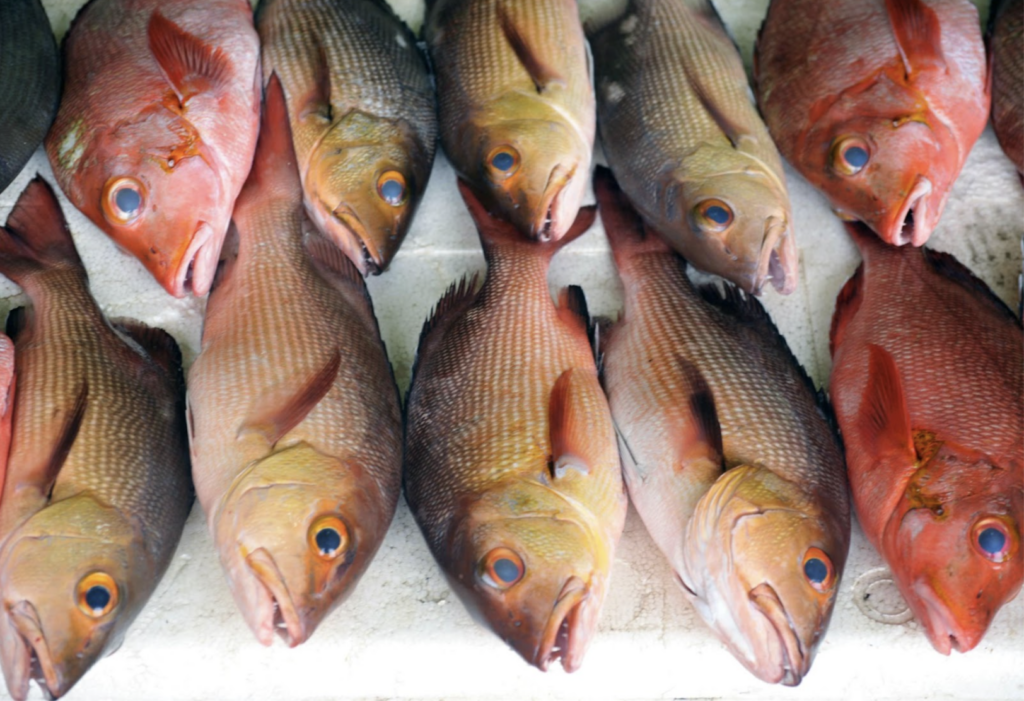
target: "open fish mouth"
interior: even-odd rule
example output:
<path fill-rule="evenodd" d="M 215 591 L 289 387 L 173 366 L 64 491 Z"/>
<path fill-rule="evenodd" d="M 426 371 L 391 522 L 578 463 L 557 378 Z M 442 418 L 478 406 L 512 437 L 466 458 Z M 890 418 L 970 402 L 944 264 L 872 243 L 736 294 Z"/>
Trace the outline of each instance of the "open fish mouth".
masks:
<path fill-rule="evenodd" d="M 10 619 L 25 650 L 21 669 L 20 680 L 24 690 L 23 695 L 27 695 L 29 679 L 34 679 L 49 697 L 56 698 L 66 693 L 70 685 L 65 685 L 61 675 L 54 665 L 36 610 L 29 601 L 21 601 L 9 610 Z"/>
<path fill-rule="evenodd" d="M 900 246 L 910 243 L 915 246 L 923 245 L 931 233 L 926 227 L 927 215 L 927 199 L 933 189 L 930 181 L 925 176 L 918 176 L 914 186 L 904 203 L 899 214 L 895 220 L 891 240 L 892 245 Z"/>
<path fill-rule="evenodd" d="M 264 548 L 259 548 L 249 553 L 245 560 L 258 582 L 260 589 L 259 600 L 256 607 L 256 622 L 258 627 L 255 631 L 260 642 L 265 645 L 271 644 L 275 632 L 292 648 L 305 641 L 308 635 L 279 569 L 270 553 Z"/>
<path fill-rule="evenodd" d="M 218 263 L 219 250 L 215 244 L 212 226 L 205 222 L 200 222 L 185 254 L 182 258 L 171 293 L 180 298 L 190 293 L 200 297 L 208 293 L 211 287 Z"/>
<path fill-rule="evenodd" d="M 768 583 L 764 582 L 753 589 L 749 595 L 752 602 L 765 617 L 777 636 L 781 659 L 768 661 L 774 663 L 770 668 L 751 668 L 755 675 L 770 683 L 781 683 L 787 686 L 797 686 L 809 670 L 810 657 L 804 649 L 791 621 L 777 593 Z"/>
<path fill-rule="evenodd" d="M 531 223 L 530 230 L 530 235 L 533 239 L 547 243 L 558 230 L 560 221 L 556 221 L 564 192 L 567 188 L 577 168 L 559 164 L 551 172 L 545 187 L 542 203 L 544 217 Z"/>
<path fill-rule="evenodd" d="M 922 621 L 929 640 L 935 649 L 942 654 L 949 655 L 954 650 L 963 653 L 973 649 L 980 640 L 981 635 L 971 635 L 960 626 L 953 618 L 947 606 L 943 604 L 940 598 L 932 588 L 927 583 L 919 581 L 913 585 L 913 592 L 924 605 L 925 614 Z"/>
<path fill-rule="evenodd" d="M 796 284 L 797 254 L 793 238 L 790 234 L 786 220 L 770 216 L 765 225 L 765 234 L 760 253 L 757 269 L 752 287 L 753 293 L 759 295 L 769 281 L 779 294 L 788 294 L 795 290 Z"/>
<path fill-rule="evenodd" d="M 364 275 L 376 275 L 381 273 L 385 267 L 383 257 L 381 253 L 372 242 L 365 227 L 353 209 L 346 204 L 342 203 L 332 211 L 332 218 L 346 229 L 350 234 L 352 241 L 346 245 L 337 242 L 350 256 Z M 354 250 L 353 242 L 359 245 L 358 251 Z M 357 258 L 352 257 L 357 252 Z"/>
<path fill-rule="evenodd" d="M 582 649 L 585 643 L 580 637 L 583 607 L 587 600 L 588 594 L 586 583 L 578 577 L 573 576 L 567 581 L 559 595 L 545 629 L 534 663 L 541 671 L 546 671 L 553 662 L 560 660 L 566 672 L 576 671 L 582 660 Z"/>

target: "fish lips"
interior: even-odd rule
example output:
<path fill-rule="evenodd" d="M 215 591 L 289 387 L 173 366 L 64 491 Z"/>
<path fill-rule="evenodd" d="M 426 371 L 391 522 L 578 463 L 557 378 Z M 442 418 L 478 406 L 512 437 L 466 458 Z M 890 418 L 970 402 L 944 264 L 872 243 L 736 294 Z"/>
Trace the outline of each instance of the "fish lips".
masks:
<path fill-rule="evenodd" d="M 924 244 L 928 239 L 937 222 L 933 220 L 942 206 L 930 207 L 930 200 L 934 189 L 931 181 L 923 175 L 918 175 L 910 192 L 899 209 L 894 214 L 873 225 L 883 239 L 890 244 L 898 246 L 909 244 L 918 247 Z"/>
<path fill-rule="evenodd" d="M 740 658 L 756 676 L 770 683 L 781 683 L 787 686 L 797 686 L 809 670 L 812 657 L 805 649 L 794 629 L 794 625 L 776 591 L 765 581 L 750 590 L 749 597 L 754 608 L 761 613 L 776 638 L 768 644 L 774 654 L 769 655 L 766 661 L 755 660 L 752 664 L 744 658 Z"/>
<path fill-rule="evenodd" d="M 188 247 L 175 268 L 174 277 L 166 282 L 165 286 L 172 295 L 179 298 L 185 297 L 190 291 L 197 297 L 201 297 L 209 293 L 217 269 L 220 251 L 220 242 L 224 237 L 217 237 L 213 228 L 208 222 L 200 221 Z"/>
<path fill-rule="evenodd" d="M 306 641 L 314 626 L 306 626 L 296 607 L 282 574 L 272 556 L 265 548 L 258 548 L 245 556 L 245 562 L 259 586 L 255 610 L 249 623 L 262 645 L 270 645 L 273 639 L 273 635 L 276 631 L 290 647 L 294 647 Z"/>
<path fill-rule="evenodd" d="M 532 663 L 543 671 L 547 671 L 551 663 L 560 659 L 566 672 L 576 671 L 580 666 L 590 637 L 582 633 L 593 628 L 596 623 L 596 615 L 597 607 L 590 605 L 587 585 L 580 577 L 573 576 L 567 580 L 556 601 Z"/>
<path fill-rule="evenodd" d="M 795 290 L 797 282 L 798 254 L 794 238 L 790 233 L 788 223 L 783 219 L 770 217 L 765 225 L 765 235 L 756 271 L 749 283 L 749 291 L 759 295 L 769 281 L 779 294 L 790 294 Z"/>
<path fill-rule="evenodd" d="M 942 654 L 949 655 L 954 649 L 962 653 L 968 652 L 979 643 L 988 627 L 988 621 L 978 630 L 970 630 L 958 623 L 947 606 L 932 586 L 923 580 L 917 580 L 911 585 L 912 597 L 910 603 L 918 620 L 923 624 L 927 636 L 933 647 Z"/>

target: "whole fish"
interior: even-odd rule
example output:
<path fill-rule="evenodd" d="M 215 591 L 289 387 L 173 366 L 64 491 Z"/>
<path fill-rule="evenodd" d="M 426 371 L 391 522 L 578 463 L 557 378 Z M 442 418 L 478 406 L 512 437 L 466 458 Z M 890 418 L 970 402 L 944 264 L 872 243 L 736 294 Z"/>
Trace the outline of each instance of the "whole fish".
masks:
<path fill-rule="evenodd" d="M 760 110 L 783 156 L 829 199 L 836 213 L 846 220 L 861 220 L 889 244 L 922 246 L 936 227 L 952 187 L 970 151 L 986 125 L 989 107 L 987 64 L 977 11 L 970 0 L 772 0 L 756 46 L 755 74 Z"/>
<path fill-rule="evenodd" d="M 798 256 L 793 230 L 793 219 L 780 156 L 753 104 L 740 55 L 709 0 L 631 0 L 617 20 L 590 32 L 595 64 L 600 128 L 605 155 L 624 191 L 646 222 L 696 267 L 725 277 L 749 292 L 758 294 L 769 280 L 780 293 L 790 294 L 797 285 Z"/>
<path fill-rule="evenodd" d="M 893 250 L 856 226 L 848 226 L 865 261 L 839 294 L 831 332 L 832 367 L 830 390 L 844 439 L 855 506 L 864 532 L 892 569 L 894 580 L 934 647 L 945 655 L 954 649 L 965 652 L 977 646 L 999 608 L 1019 592 L 1024 574 L 1021 547 L 1021 525 L 1024 521 L 1024 338 L 1019 320 L 987 287 L 949 254 L 928 250 Z"/>
<path fill-rule="evenodd" d="M 59 103 L 61 76 L 57 47 L 49 21 L 40 0 L 3 0 L 0 4 L 0 192 L 6 189 L 23 168 L 42 141 L 53 121 Z"/>
<path fill-rule="evenodd" d="M 474 195 L 532 239 L 544 241 L 561 239 L 573 224 L 582 203 L 590 173 L 595 131 L 595 106 L 586 46 L 575 0 L 429 0 L 424 31 L 436 76 L 441 139 L 446 153 L 456 171 L 473 187 Z"/>
<path fill-rule="evenodd" d="M 285 91 L 307 211 L 323 233 L 340 246 L 364 274 L 385 269 L 402 242 L 427 185 L 436 148 L 437 122 L 434 93 L 426 64 L 414 36 L 383 0 L 262 0 L 257 21 L 262 42 L 263 76 L 277 72 Z"/>
<path fill-rule="evenodd" d="M 246 620 L 262 644 L 271 645 L 275 631 L 292 647 L 306 641 L 320 622 L 352 590 L 381 543 L 395 511 L 400 486 L 402 426 L 398 394 L 362 277 L 342 252 L 317 234 L 304 238 L 302 194 L 281 83 L 272 76 L 253 170 L 238 200 L 233 222 L 238 231 L 237 255 L 230 257 L 211 295 L 203 330 L 202 351 L 188 374 L 189 409 L 195 484 L 234 596 Z"/>
<path fill-rule="evenodd" d="M 1007 155 L 1014 163 L 1019 173 L 1024 177 L 1024 0 L 1004 0 L 993 4 L 990 42 L 992 67 L 992 123 L 1000 144 Z"/>
<path fill-rule="evenodd" d="M 92 0 L 79 12 L 64 43 L 65 84 L 61 107 L 45 145 L 55 176 L 70 201 L 123 248 L 139 259 L 168 292 L 178 297 L 209 292 L 235 200 L 249 170 L 258 132 L 260 93 L 258 41 L 248 0 Z"/>
<path fill-rule="evenodd" d="M 11 435 L 13 411 L 13 402 L 15 387 L 15 352 L 13 344 L 8 337 L 0 334 L 0 497 L 2 497 Z"/>
<path fill-rule="evenodd" d="M 406 462 L 404 476 L 406 498 L 436 560 L 469 610 L 479 615 L 528 662 L 543 670 L 560 659 L 565 671 L 577 670 L 596 627 L 626 509 L 613 428 L 588 338 L 586 308 L 580 287 L 563 288 L 556 307 L 546 285 L 550 257 L 564 244 L 580 235 L 594 221 L 593 207 L 584 208 L 560 242 L 536 243 L 523 238 L 513 225 L 490 215 L 461 180 L 459 185 L 479 230 L 488 264 L 487 280 L 478 292 L 471 281 L 452 286 L 424 327 L 407 404 Z"/>
<path fill-rule="evenodd" d="M 16 350 L 18 377 L 12 441 L 0 510 L 0 660 L 11 697 L 24 701 L 33 677 L 48 696 L 61 697 L 104 655 L 116 649 L 168 566 L 192 503 L 180 359 L 177 345 L 168 334 L 134 321 L 106 320 L 89 293 L 87 278 L 54 194 L 40 177 L 26 188 L 0 233 L 0 271 L 22 287 L 32 304 L 7 322 Z"/>
<path fill-rule="evenodd" d="M 850 507 L 841 446 L 828 418 L 828 408 L 759 303 L 730 286 L 694 288 L 685 273 L 685 263 L 640 221 L 607 173 L 596 178 L 595 188 L 625 294 L 625 314 L 603 337 L 604 382 L 620 441 L 623 469 L 630 497 L 656 544 L 667 557 L 689 601 L 740 661 L 763 681 L 796 686 L 807 673 L 830 620 L 850 543 Z"/>

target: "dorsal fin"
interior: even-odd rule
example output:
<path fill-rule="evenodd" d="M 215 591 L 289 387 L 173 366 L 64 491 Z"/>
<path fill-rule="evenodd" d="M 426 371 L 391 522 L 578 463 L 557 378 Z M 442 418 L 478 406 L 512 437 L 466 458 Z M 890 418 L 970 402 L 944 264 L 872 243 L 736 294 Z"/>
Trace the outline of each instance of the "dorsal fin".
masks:
<path fill-rule="evenodd" d="M 498 22 L 506 39 L 524 68 L 530 76 L 534 83 L 538 93 L 543 92 L 552 85 L 559 85 L 564 87 L 567 83 L 554 64 L 554 56 L 544 56 L 543 48 L 532 42 L 530 34 L 520 30 L 507 0 L 497 0 L 497 10 Z"/>
<path fill-rule="evenodd" d="M 868 343 L 868 376 L 858 417 L 861 440 L 874 449 L 870 452 L 875 455 L 898 454 L 912 463 L 916 455 L 914 448 L 909 412 L 898 369 L 892 355 L 878 345 Z"/>
<path fill-rule="evenodd" d="M 0 273 L 17 283 L 26 276 L 42 270 L 63 265 L 84 269 L 57 199 L 50 185 L 41 176 L 36 176 L 22 192 L 8 217 L 5 227 L 0 228 Z"/>
<path fill-rule="evenodd" d="M 182 105 L 195 94 L 212 90 L 228 84 L 230 77 L 230 62 L 221 48 L 213 48 L 165 17 L 158 9 L 153 12 L 148 25 L 148 41 L 150 50 Z"/>
<path fill-rule="evenodd" d="M 149 357 L 166 372 L 171 379 L 180 379 L 182 375 L 182 361 L 180 349 L 174 338 L 164 330 L 156 327 L 151 327 L 138 320 L 123 318 L 109 320 L 114 327 L 129 336 L 141 346 Z"/>
<path fill-rule="evenodd" d="M 593 330 L 583 289 L 577 285 L 571 285 L 561 289 L 558 298 L 558 317 L 567 325 L 580 331 L 585 334 L 592 349 L 594 341 Z"/>
<path fill-rule="evenodd" d="M 941 25 L 937 14 L 922 0 L 884 0 L 899 52 L 908 78 L 921 71 L 932 67 L 945 71 L 946 66 L 941 47 Z"/>
<path fill-rule="evenodd" d="M 19 307 L 10 311 L 6 321 L 5 334 L 13 341 L 17 342 L 31 325 L 31 316 L 33 313 L 32 307 Z"/>
<path fill-rule="evenodd" d="M 987 304 L 999 314 L 1005 314 L 1020 326 L 1020 321 L 1008 306 L 979 278 L 968 268 L 951 254 L 925 247 L 921 247 L 921 251 L 928 266 L 936 273 L 958 284 L 978 299 Z"/>
<path fill-rule="evenodd" d="M 831 322 L 829 337 L 829 344 L 830 356 L 834 357 L 836 349 L 842 344 L 843 335 L 847 327 L 856 315 L 862 300 L 861 289 L 863 274 L 863 264 L 860 264 L 850 279 L 844 285 L 837 298 Z"/>
<path fill-rule="evenodd" d="M 439 344 L 452 323 L 463 315 L 477 297 L 478 275 L 467 275 L 457 281 L 452 283 L 437 303 L 422 327 L 417 350 L 412 370 L 409 388 L 410 393 L 415 382 L 418 368 L 429 357 L 431 350 Z"/>

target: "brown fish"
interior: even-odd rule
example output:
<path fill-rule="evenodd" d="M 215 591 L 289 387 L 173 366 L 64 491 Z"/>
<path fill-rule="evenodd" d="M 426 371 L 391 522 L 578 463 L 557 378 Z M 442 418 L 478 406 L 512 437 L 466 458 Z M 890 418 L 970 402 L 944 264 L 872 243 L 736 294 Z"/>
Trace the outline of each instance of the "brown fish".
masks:
<path fill-rule="evenodd" d="M 768 281 L 783 295 L 796 289 L 798 261 L 791 209 L 780 156 L 750 97 L 750 89 L 738 51 L 709 0 L 630 0 L 623 13 L 605 27 L 588 29 L 594 51 L 600 129 L 605 154 L 622 187 L 645 221 L 696 267 L 722 276 L 757 295 Z"/>
<path fill-rule="evenodd" d="M 551 255 L 591 226 L 594 208 L 582 209 L 574 225 L 559 242 L 539 243 L 524 239 L 511 223 L 491 217 L 460 180 L 460 187 L 478 228 L 488 262 L 487 280 L 478 292 L 470 280 L 452 287 L 424 328 L 407 403 L 406 462 L 404 476 L 406 498 L 435 558 L 468 608 L 486 619 L 492 629 L 530 663 L 544 670 L 559 658 L 567 672 L 576 670 L 595 631 L 626 506 L 612 424 L 588 340 L 585 304 L 580 288 L 564 288 L 555 306 L 548 291 L 547 272 Z"/>
<path fill-rule="evenodd" d="M 944 654 L 969 651 L 979 643 L 999 608 L 1020 591 L 1024 574 L 1021 540 L 1024 517 L 1024 341 L 1020 320 L 979 280 L 950 255 L 932 250 L 903 250 L 884 245 L 858 225 L 848 228 L 865 261 L 840 293 L 830 333 L 833 359 L 830 389 L 845 442 L 854 501 L 864 533 L 889 564 L 896 583 L 935 649 Z"/>
<path fill-rule="evenodd" d="M 1014 163 L 1019 173 L 1024 177 L 1024 0 L 1004 0 L 993 4 L 990 43 L 992 67 L 992 123 L 1000 144 L 1007 155 Z"/>
<path fill-rule="evenodd" d="M 340 246 L 364 274 L 385 269 L 402 242 L 428 182 L 436 149 L 437 123 L 434 93 L 426 63 L 414 36 L 383 0 L 262 0 L 256 22 L 261 36 L 264 76 L 276 72 L 285 90 L 307 211 L 323 233 Z"/>
<path fill-rule="evenodd" d="M 54 194 L 39 177 L 26 188 L 0 233 L 0 271 L 21 286 L 32 303 L 10 321 L 17 356 L 18 386 L 15 398 L 13 435 L 0 513 L 0 658 L 9 691 L 15 699 L 25 700 L 33 677 L 50 696 L 63 696 L 99 658 L 117 648 L 131 623 L 152 594 L 169 563 L 192 502 L 179 349 L 169 335 L 133 321 L 106 321 L 89 292 L 87 278 Z"/>
<path fill-rule="evenodd" d="M 618 432 L 625 478 L 630 497 L 656 544 L 667 557 L 689 601 L 740 661 L 761 680 L 795 686 L 807 674 L 831 617 L 850 542 L 850 506 L 840 442 L 828 419 L 827 406 L 756 299 L 727 286 L 723 295 L 716 286 L 693 288 L 683 263 L 628 207 L 625 197 L 606 173 L 594 181 L 601 212 L 625 291 L 625 314 L 605 336 L 603 350 L 604 382 Z"/>
<path fill-rule="evenodd" d="M 595 106 L 585 40 L 575 0 L 429 0 L 424 31 L 436 76 L 442 146 L 455 169 L 472 187 L 476 196 L 529 237 L 543 241 L 560 239 L 571 227 L 580 208 L 589 178 L 595 131 Z"/>
<path fill-rule="evenodd" d="M 0 334 L 0 498 L 2 496 L 11 435 L 13 411 L 13 403 L 15 387 L 15 352 L 13 344 L 8 337 Z"/>
<path fill-rule="evenodd" d="M 291 647 L 306 641 L 324 617 L 349 594 L 375 554 L 393 517 L 400 486 L 402 428 L 398 394 L 362 277 L 344 254 L 318 234 L 304 236 L 302 193 L 280 81 L 271 76 L 255 163 L 233 216 L 238 235 L 237 253 L 230 258 L 210 297 L 203 332 L 202 351 L 190 371 L 188 384 L 195 485 L 235 598 L 249 626 L 263 644 L 270 645 L 277 631 Z"/>
<path fill-rule="evenodd" d="M 863 221 L 889 244 L 922 246 L 935 228 L 968 154 L 986 126 L 990 101 L 986 60 L 976 7 L 966 0 L 772 0 L 758 39 L 755 60 L 755 76 L 761 112 L 783 156 L 829 199 L 834 210 L 844 219 Z"/>

